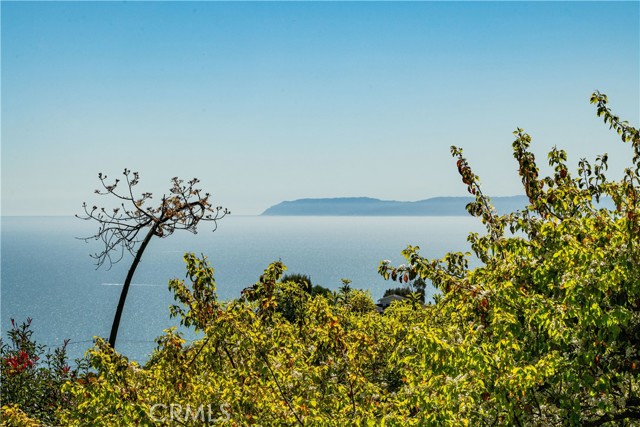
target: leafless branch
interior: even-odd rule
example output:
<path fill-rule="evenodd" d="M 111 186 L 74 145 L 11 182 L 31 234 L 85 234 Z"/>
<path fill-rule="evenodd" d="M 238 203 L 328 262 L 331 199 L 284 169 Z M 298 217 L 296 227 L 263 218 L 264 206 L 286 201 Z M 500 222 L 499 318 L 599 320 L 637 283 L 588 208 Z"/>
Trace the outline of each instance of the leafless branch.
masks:
<path fill-rule="evenodd" d="M 139 197 L 134 194 L 134 188 L 139 182 L 139 174 L 126 168 L 123 172 L 124 180 L 108 181 L 107 175 L 100 173 L 98 177 L 102 188 L 95 190 L 95 194 L 113 196 L 120 201 L 118 207 L 111 209 L 83 204 L 84 213 L 76 216 L 81 219 L 98 222 L 99 228 L 95 234 L 80 239 L 85 241 L 100 240 L 104 245 L 103 250 L 90 256 L 96 260 L 97 267 L 108 264 L 109 268 L 123 258 L 125 252 L 135 255 L 138 244 L 144 239 L 143 229 L 154 227 L 154 235 L 158 237 L 168 237 L 176 230 L 186 230 L 195 234 L 200 220 L 213 223 L 213 230 L 217 229 L 217 221 L 231 212 L 221 207 L 213 207 L 210 202 L 210 194 L 206 193 L 202 197 L 202 191 L 194 186 L 201 182 L 195 178 L 186 182 L 176 177 L 172 178 L 168 197 L 164 195 L 158 206 L 145 206 L 152 198 L 152 194 L 148 192 L 141 193 Z"/>

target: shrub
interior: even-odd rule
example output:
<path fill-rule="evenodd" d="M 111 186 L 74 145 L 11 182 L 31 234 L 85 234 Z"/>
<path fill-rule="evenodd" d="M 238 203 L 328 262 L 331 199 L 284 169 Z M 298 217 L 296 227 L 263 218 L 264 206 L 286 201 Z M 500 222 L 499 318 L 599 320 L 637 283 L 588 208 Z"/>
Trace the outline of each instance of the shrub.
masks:
<path fill-rule="evenodd" d="M 568 171 L 565 151 L 554 148 L 547 157 L 554 174 L 540 178 L 533 153 L 529 149 L 531 137 L 518 128 L 513 147 L 523 185 L 531 204 L 524 211 L 498 216 L 460 149 L 452 148 L 462 180 L 476 200 L 466 206 L 470 214 L 481 218 L 487 229 L 487 235 L 471 234 L 468 239 L 475 254 L 484 266 L 468 270 L 468 254 L 451 253 L 439 260 L 428 260 L 419 255 L 419 248 L 409 246 L 403 253 L 409 264 L 394 268 L 384 261 L 379 268 L 384 277 L 418 276 L 429 281 L 442 292 L 430 323 L 416 326 L 397 355 L 407 368 L 408 407 L 416 405 L 428 425 L 554 425 L 573 426 L 636 425 L 640 419 L 640 259 L 640 133 L 609 111 L 606 97 L 596 92 L 590 100 L 597 105 L 597 113 L 620 135 L 623 142 L 631 142 L 634 156 L 621 181 L 612 183 L 606 179 L 607 155 L 599 156 L 593 165 L 583 159 L 574 178 Z M 599 203 L 602 198 L 611 198 L 614 208 L 609 210 Z"/>
<path fill-rule="evenodd" d="M 441 292 L 433 305 L 424 306 L 408 300 L 391 305 L 383 317 L 366 307 L 373 302 L 367 294 L 351 289 L 347 279 L 334 301 L 309 295 L 292 282 L 279 282 L 286 267 L 278 261 L 270 265 L 242 299 L 222 304 L 216 300 L 213 270 L 206 261 L 189 254 L 185 258 L 190 283 L 171 281 L 177 302 L 171 312 L 185 325 L 203 331 L 203 338 L 188 345 L 176 330 L 166 330 L 149 362 L 142 368 L 126 359 L 100 339 L 89 353 L 92 372 L 82 381 L 67 381 L 61 391 L 71 404 L 61 404 L 60 423 L 71 426 L 102 426 L 157 425 L 153 410 L 160 405 L 164 424 L 198 426 L 209 423 L 227 425 L 496 426 L 638 426 L 640 415 L 640 229 L 640 133 L 611 113 L 605 96 L 596 92 L 592 98 L 599 114 L 635 150 L 631 165 L 618 183 L 606 180 L 607 156 L 600 156 L 593 165 L 582 159 L 576 177 L 569 174 L 564 151 L 555 149 L 548 155 L 554 174 L 541 178 L 530 146 L 531 137 L 518 128 L 513 146 L 524 188 L 531 201 L 526 210 L 498 216 L 460 149 L 451 147 L 462 179 L 475 200 L 466 206 L 470 214 L 481 218 L 487 230 L 485 235 L 471 234 L 468 240 L 482 266 L 469 270 L 469 253 L 451 253 L 432 261 L 421 256 L 417 247 L 409 246 L 403 252 L 407 264 L 395 267 L 383 260 L 378 271 L 384 276 L 405 283 L 416 280 L 428 281 Z M 30 371 L 34 353 L 23 347 L 28 357 L 14 352 L 11 364 Z M 17 421 L 33 407 L 27 400 L 7 409 Z M 193 417 L 193 411 L 205 406 L 216 419 Z M 610 210 L 597 202 L 607 196 L 614 202 Z"/>
<path fill-rule="evenodd" d="M 54 349 L 53 352 L 47 352 L 44 345 L 37 344 L 32 338 L 33 332 L 31 326 L 32 321 L 30 318 L 18 325 L 12 318 L 10 329 L 7 333 L 10 342 L 0 341 L 0 366 L 1 392 L 0 396 L 4 417 L 17 425 L 27 425 L 38 420 L 46 424 L 52 424 L 56 422 L 56 410 L 71 405 L 68 394 L 61 392 L 61 385 L 66 381 L 76 379 L 85 369 L 85 361 L 76 361 L 76 367 L 71 367 L 68 363 L 66 349 L 67 341 L 59 348 Z"/>

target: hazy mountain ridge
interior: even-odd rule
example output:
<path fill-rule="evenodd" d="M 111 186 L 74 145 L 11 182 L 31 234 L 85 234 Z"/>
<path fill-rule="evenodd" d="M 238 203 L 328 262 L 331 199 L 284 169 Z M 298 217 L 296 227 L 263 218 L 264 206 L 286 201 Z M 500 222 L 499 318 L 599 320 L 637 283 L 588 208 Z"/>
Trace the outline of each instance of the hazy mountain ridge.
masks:
<path fill-rule="evenodd" d="M 265 210 L 261 215 L 282 216 L 463 216 L 468 215 L 465 206 L 475 198 L 469 197 L 437 197 L 411 202 L 406 201 L 384 200 L 366 197 L 346 197 L 342 198 L 310 198 L 281 202 Z M 496 197 L 491 199 L 499 213 L 508 213 L 525 207 L 528 203 L 526 196 L 509 196 L 505 197 Z"/>

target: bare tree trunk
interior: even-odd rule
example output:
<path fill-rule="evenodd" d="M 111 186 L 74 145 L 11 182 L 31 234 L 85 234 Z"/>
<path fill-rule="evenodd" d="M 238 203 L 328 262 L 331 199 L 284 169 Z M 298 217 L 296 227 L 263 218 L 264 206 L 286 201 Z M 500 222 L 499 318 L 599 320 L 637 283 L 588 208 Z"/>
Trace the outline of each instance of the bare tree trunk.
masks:
<path fill-rule="evenodd" d="M 151 239 L 154 235 L 159 224 L 159 222 L 155 222 L 145 237 L 133 260 L 126 277 L 115 314 L 109 338 L 109 343 L 114 349 L 122 313 L 128 292 L 133 276 L 145 249 Z"/>

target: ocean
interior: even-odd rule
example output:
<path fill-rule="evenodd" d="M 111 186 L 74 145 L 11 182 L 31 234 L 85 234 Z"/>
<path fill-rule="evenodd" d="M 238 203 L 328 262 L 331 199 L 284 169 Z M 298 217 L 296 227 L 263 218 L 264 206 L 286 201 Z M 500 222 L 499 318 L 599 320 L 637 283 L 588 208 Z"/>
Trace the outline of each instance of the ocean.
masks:
<path fill-rule="evenodd" d="M 206 255 L 214 268 L 219 300 L 237 299 L 242 289 L 255 283 L 270 262 L 281 260 L 288 268 L 287 273 L 309 274 L 313 283 L 333 289 L 340 288 L 342 278 L 350 279 L 352 288 L 369 290 L 376 301 L 386 289 L 400 285 L 385 280 L 376 273 L 380 261 L 387 258 L 397 265 L 404 262 L 400 252 L 409 244 L 420 246 L 422 255 L 430 258 L 443 256 L 448 251 L 470 251 L 466 238 L 470 231 L 482 232 L 484 228 L 478 219 L 469 217 L 308 217 L 232 216 L 222 219 L 213 233 L 209 224 L 202 224 L 197 235 L 182 231 L 163 239 L 157 238 L 151 241 L 136 272 L 125 306 L 116 345 L 118 351 L 139 362 L 144 362 L 155 346 L 154 340 L 165 329 L 179 324 L 178 319 L 170 319 L 168 307 L 174 300 L 167 287 L 170 278 L 185 278 L 183 256 L 186 251 Z M 19 322 L 31 317 L 35 340 L 53 348 L 69 338 L 68 352 L 71 358 L 81 357 L 91 345 L 94 336 L 108 336 L 123 282 L 132 257 L 127 255 L 110 269 L 103 267 L 97 268 L 88 254 L 101 251 L 98 241 L 85 242 L 76 238 L 89 236 L 97 230 L 97 224 L 70 217 L 1 217 L 0 286 L 1 330 L 4 338 L 12 318 Z M 187 330 L 185 337 L 192 340 L 195 336 Z"/>

